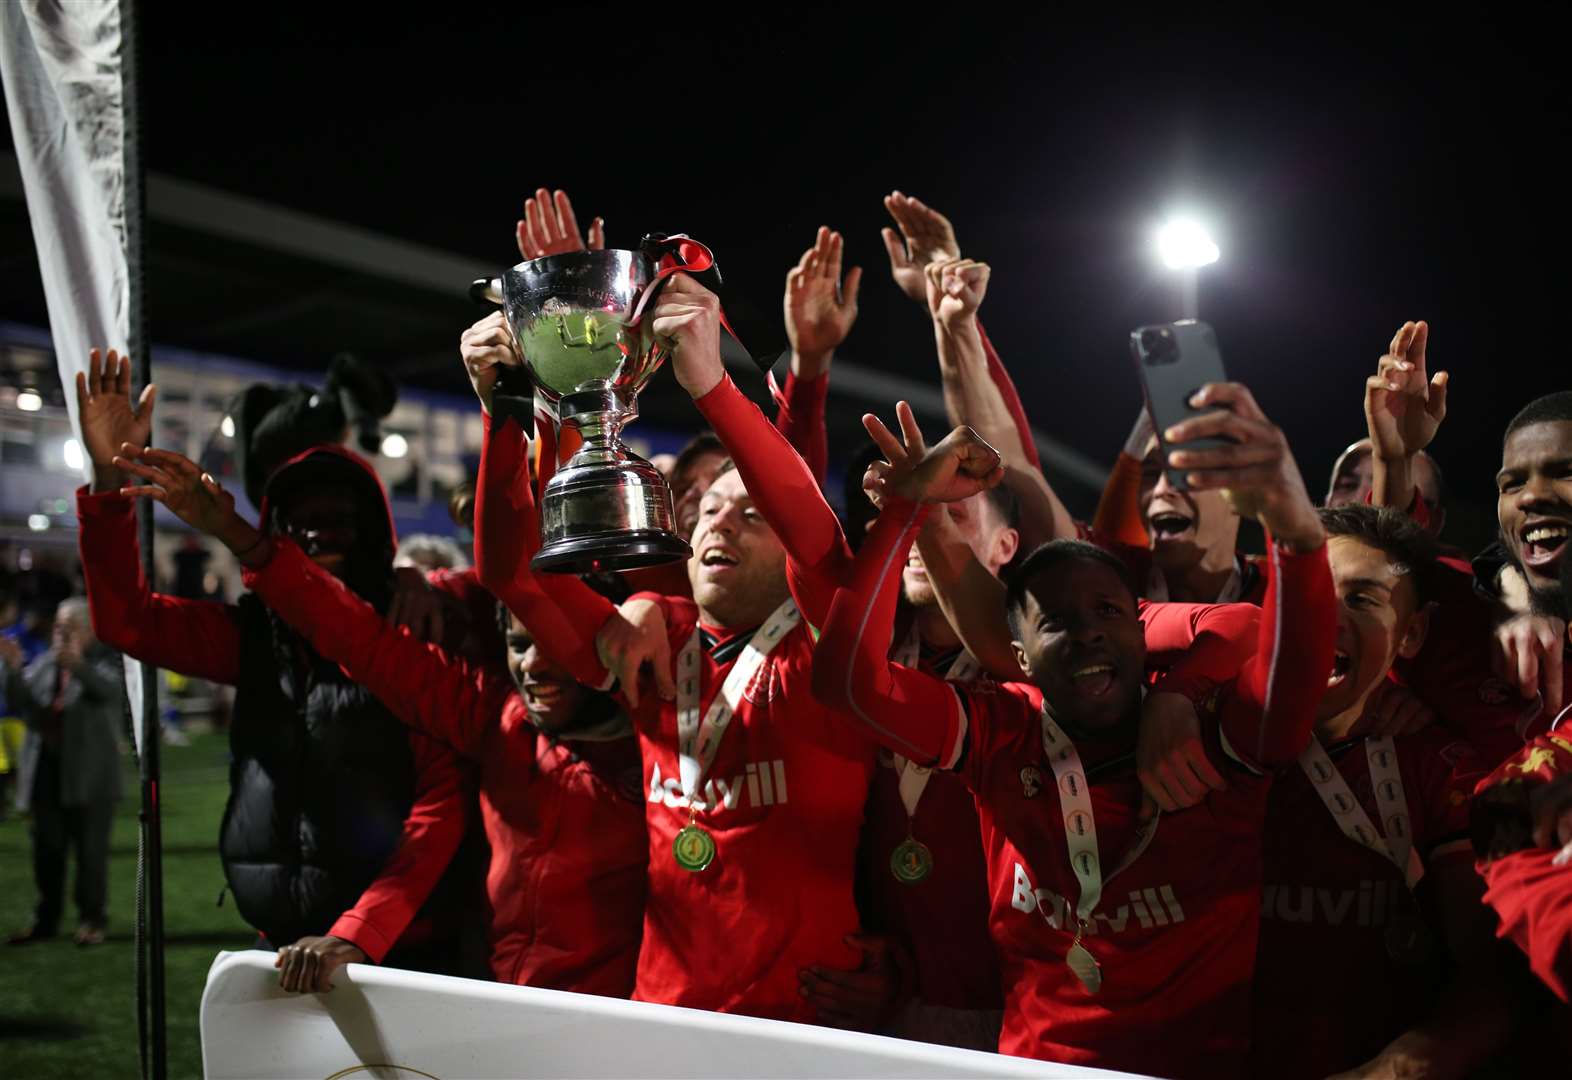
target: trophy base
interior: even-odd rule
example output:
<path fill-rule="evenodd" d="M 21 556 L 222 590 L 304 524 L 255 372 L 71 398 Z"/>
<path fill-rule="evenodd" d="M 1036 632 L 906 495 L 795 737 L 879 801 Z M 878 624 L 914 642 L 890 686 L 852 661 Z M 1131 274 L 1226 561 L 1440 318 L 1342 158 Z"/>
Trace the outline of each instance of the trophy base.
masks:
<path fill-rule="evenodd" d="M 547 484 L 541 500 L 542 547 L 530 563 L 534 571 L 577 574 L 635 569 L 688 559 L 692 548 L 673 531 L 674 519 L 670 489 L 654 466 L 618 446 L 608 449 L 587 443 Z"/>
<path fill-rule="evenodd" d="M 660 530 L 642 530 L 637 532 L 617 531 L 556 541 L 542 548 L 531 561 L 531 569 L 536 572 L 581 574 L 597 571 L 620 571 L 654 566 L 687 559 L 691 556 L 691 547 L 674 534 Z"/>

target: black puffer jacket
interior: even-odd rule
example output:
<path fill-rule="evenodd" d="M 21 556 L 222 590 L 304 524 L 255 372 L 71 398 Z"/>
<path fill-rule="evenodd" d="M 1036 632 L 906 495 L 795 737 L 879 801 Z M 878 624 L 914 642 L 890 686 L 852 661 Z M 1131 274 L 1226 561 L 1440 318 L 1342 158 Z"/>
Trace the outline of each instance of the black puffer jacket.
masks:
<path fill-rule="evenodd" d="M 414 794 L 415 768 L 407 731 L 374 696 L 317 655 L 249 594 L 240 601 L 242 656 L 231 731 L 231 785 L 220 836 L 220 851 L 228 883 L 243 917 L 277 946 L 305 936 L 326 934 L 339 915 L 353 907 L 395 849 Z M 282 489 L 322 482 L 350 483 L 360 496 L 360 540 L 354 558 L 360 569 L 352 586 L 362 594 L 379 591 L 380 568 L 390 567 L 395 535 L 380 484 L 362 460 L 335 447 L 316 449 L 291 461 L 271 478 L 262 508 L 263 522 L 272 522 L 268 502 L 277 502 Z M 366 599 L 385 605 L 386 595 Z"/>

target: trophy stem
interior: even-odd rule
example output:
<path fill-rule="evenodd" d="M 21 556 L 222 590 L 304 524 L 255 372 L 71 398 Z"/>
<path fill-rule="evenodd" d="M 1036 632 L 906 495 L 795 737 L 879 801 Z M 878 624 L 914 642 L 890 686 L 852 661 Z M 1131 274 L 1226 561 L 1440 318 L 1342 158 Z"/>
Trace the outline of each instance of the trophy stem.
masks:
<path fill-rule="evenodd" d="M 576 428 L 584 438 L 581 446 L 549 482 L 541 500 L 543 545 L 531 564 L 536 571 L 585 573 L 593 571 L 630 569 L 686 559 L 692 549 L 672 532 L 675 521 L 669 487 L 656 469 L 621 444 L 620 430 L 636 415 L 636 397 L 626 390 L 605 388 L 564 395 L 558 406 L 562 426 Z"/>

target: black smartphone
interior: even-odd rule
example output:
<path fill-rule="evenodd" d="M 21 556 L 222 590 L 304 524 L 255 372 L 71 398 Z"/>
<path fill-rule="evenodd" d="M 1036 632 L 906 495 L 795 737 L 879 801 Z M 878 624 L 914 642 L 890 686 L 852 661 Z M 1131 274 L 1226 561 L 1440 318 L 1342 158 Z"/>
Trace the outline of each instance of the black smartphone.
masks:
<path fill-rule="evenodd" d="M 1221 437 L 1200 439 L 1172 446 L 1162 437 L 1167 428 L 1202 413 L 1216 411 L 1220 405 L 1196 411 L 1188 402 L 1203 385 L 1227 380 L 1215 332 L 1210 325 L 1191 319 L 1139 328 L 1131 332 L 1131 348 L 1147 405 L 1155 427 L 1163 463 L 1171 486 L 1186 491 L 1185 471 L 1167 467 L 1168 456 L 1175 448 L 1200 449 L 1226 445 L 1231 441 Z"/>

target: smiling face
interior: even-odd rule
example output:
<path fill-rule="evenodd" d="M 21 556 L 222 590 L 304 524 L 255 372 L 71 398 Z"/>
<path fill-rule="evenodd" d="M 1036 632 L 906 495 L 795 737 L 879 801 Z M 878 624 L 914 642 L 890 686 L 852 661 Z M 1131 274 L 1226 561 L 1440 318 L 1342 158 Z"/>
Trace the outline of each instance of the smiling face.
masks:
<path fill-rule="evenodd" d="M 584 700 L 584 690 L 565 669 L 551 662 L 534 643 L 528 631 L 518 619 L 510 614 L 505 637 L 508 669 L 521 695 L 532 722 L 546 733 L 556 733 L 571 726 Z"/>
<path fill-rule="evenodd" d="M 1498 475 L 1498 518 L 1503 542 L 1523 572 L 1532 593 L 1539 601 L 1559 600 L 1561 568 L 1572 526 L 1572 420 L 1529 423 L 1511 432 L 1504 445 L 1502 467 Z"/>
<path fill-rule="evenodd" d="M 1145 657 L 1144 635 L 1130 588 L 1112 568 L 1092 559 L 1071 557 L 1047 564 L 1028 579 L 1016 623 L 1020 637 L 1015 643 L 1017 658 L 1025 672 L 1042 691 L 1058 719 L 1083 732 L 1110 732 L 1125 724 L 1133 726 L 1138 716 Z"/>
<path fill-rule="evenodd" d="M 1019 533 L 1007 524 L 994 502 L 983 492 L 964 499 L 942 505 L 980 563 L 996 576 L 1001 568 L 1012 559 L 1019 545 Z M 903 596 L 910 605 L 920 608 L 936 606 L 938 601 L 917 546 L 912 545 L 902 577 Z"/>
<path fill-rule="evenodd" d="M 700 499 L 696 526 L 690 541 L 694 553 L 688 565 L 694 598 L 706 623 L 720 628 L 743 629 L 760 624 L 787 598 L 784 548 L 772 529 L 754 507 L 738 473 L 734 469 L 719 476 Z"/>
<path fill-rule="evenodd" d="M 1317 710 L 1317 719 L 1332 719 L 1362 708 L 1367 697 L 1384 680 L 1398 656 L 1411 657 L 1417 654 L 1423 642 L 1427 621 L 1426 613 L 1420 609 L 1418 592 L 1410 571 L 1385 551 L 1351 535 L 1331 535 L 1326 547 L 1338 604 L 1338 627 L 1333 669 L 1328 678 L 1327 690 Z"/>
<path fill-rule="evenodd" d="M 1198 565 L 1211 553 L 1215 561 L 1232 558 L 1237 542 L 1239 519 L 1220 491 L 1181 491 L 1170 486 L 1155 437 L 1149 442 L 1142 472 L 1141 506 L 1155 564 L 1166 573 L 1179 572 Z"/>

